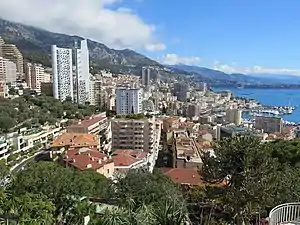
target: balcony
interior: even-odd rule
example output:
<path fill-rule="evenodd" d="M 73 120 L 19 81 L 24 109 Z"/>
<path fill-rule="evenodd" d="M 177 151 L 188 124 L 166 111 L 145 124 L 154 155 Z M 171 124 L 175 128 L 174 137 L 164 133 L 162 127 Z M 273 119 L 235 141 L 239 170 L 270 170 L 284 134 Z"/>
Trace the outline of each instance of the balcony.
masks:
<path fill-rule="evenodd" d="M 269 225 L 284 225 L 282 224 L 289 225 L 300 225 L 300 202 L 295 202 L 297 203 L 287 203 L 279 205 L 272 209 L 269 215 Z"/>

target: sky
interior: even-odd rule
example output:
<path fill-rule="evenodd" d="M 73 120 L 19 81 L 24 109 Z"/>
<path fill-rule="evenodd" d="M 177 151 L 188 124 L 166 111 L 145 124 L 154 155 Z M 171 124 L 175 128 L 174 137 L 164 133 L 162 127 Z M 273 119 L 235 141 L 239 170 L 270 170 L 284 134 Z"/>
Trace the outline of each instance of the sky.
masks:
<path fill-rule="evenodd" d="M 300 0 L 294 0 L 279 1 L 269 0 L 137 0 L 1 0 L 0 17 L 8 20 L 38 27 L 55 32 L 78 35 L 101 42 L 112 48 L 119 49 L 130 48 L 164 64 L 176 64 L 180 63 L 208 67 L 230 73 L 256 73 L 291 74 L 300 75 Z"/>

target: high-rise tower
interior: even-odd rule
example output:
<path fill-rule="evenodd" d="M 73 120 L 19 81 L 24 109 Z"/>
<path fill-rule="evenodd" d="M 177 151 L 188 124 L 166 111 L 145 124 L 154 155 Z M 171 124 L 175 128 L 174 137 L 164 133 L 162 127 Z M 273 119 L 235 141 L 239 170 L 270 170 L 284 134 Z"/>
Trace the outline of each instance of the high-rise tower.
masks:
<path fill-rule="evenodd" d="M 73 83 L 72 62 L 72 49 L 63 48 L 59 48 L 55 45 L 53 45 L 52 48 L 52 66 L 53 88 L 53 92 L 54 98 L 59 99 L 63 101 L 68 97 L 70 97 L 73 101 Z"/>
<path fill-rule="evenodd" d="M 75 58 L 76 62 L 75 61 L 76 67 L 76 76 L 77 80 L 76 87 L 77 98 L 76 98 L 78 103 L 83 104 L 88 101 L 89 101 L 89 76 L 90 78 L 89 71 L 89 53 L 87 44 L 87 40 L 82 40 L 80 43 L 80 47 L 79 49 L 76 42 L 75 47 L 76 54 Z"/>

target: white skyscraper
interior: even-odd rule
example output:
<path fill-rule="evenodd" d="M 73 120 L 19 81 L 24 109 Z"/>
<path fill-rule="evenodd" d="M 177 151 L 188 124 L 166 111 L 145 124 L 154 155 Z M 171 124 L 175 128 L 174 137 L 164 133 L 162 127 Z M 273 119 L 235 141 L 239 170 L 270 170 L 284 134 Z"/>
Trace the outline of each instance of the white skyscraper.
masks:
<path fill-rule="evenodd" d="M 142 85 L 146 86 L 146 87 L 150 85 L 150 77 L 151 69 L 148 67 L 143 67 L 142 70 Z"/>
<path fill-rule="evenodd" d="M 73 84 L 72 63 L 72 51 L 71 49 L 63 48 L 59 48 L 55 45 L 53 45 L 52 48 L 52 66 L 53 88 L 53 92 L 54 98 L 59 99 L 63 101 L 68 97 L 71 97 L 73 101 Z"/>
<path fill-rule="evenodd" d="M 142 90 L 140 89 L 126 88 L 118 88 L 116 91 L 116 110 L 117 114 L 137 114 L 142 113 Z"/>
<path fill-rule="evenodd" d="M 76 59 L 77 79 L 78 79 L 77 84 L 77 93 L 78 103 L 84 104 L 85 102 L 89 101 L 89 86 L 90 88 L 89 81 L 89 53 L 87 44 L 87 40 L 82 40 L 81 43 L 80 49 L 76 49 Z"/>

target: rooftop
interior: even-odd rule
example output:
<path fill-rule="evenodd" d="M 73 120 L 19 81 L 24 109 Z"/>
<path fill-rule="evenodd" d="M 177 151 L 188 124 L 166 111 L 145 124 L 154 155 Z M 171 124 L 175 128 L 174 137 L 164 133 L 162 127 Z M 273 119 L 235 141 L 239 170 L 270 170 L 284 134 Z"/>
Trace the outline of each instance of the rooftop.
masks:
<path fill-rule="evenodd" d="M 178 138 L 174 141 L 176 141 L 176 150 L 177 158 L 180 159 L 185 159 L 191 162 L 199 163 L 203 163 L 202 162 L 197 144 L 195 142 L 192 138 L 180 137 L 182 138 Z"/>
<path fill-rule="evenodd" d="M 106 120 L 108 118 L 101 116 L 96 116 L 83 120 L 79 121 L 76 123 L 70 126 L 71 127 L 80 127 L 87 128 L 95 124 Z"/>
<path fill-rule="evenodd" d="M 65 146 L 76 147 L 98 146 L 96 135 L 92 134 L 71 133 L 64 133 L 56 138 L 53 143 L 52 146 L 53 147 L 61 147 Z"/>
<path fill-rule="evenodd" d="M 162 168 L 162 171 L 175 183 L 179 184 L 196 185 L 203 185 L 203 183 L 202 178 L 197 169 L 181 168 Z"/>
<path fill-rule="evenodd" d="M 88 169 L 92 169 L 96 170 L 100 168 L 106 164 L 112 163 L 113 162 L 107 155 L 96 150 L 95 150 L 88 148 L 82 148 L 78 149 L 72 149 L 68 150 L 65 154 L 64 161 L 70 165 L 71 165 L 78 169 L 83 170 Z"/>
<path fill-rule="evenodd" d="M 112 157 L 114 161 L 115 165 L 115 167 L 121 166 L 126 167 L 130 166 L 135 163 L 144 159 L 146 159 L 147 155 L 147 152 L 145 152 L 137 150 L 117 150 L 113 152 L 113 156 Z"/>

